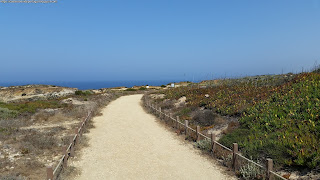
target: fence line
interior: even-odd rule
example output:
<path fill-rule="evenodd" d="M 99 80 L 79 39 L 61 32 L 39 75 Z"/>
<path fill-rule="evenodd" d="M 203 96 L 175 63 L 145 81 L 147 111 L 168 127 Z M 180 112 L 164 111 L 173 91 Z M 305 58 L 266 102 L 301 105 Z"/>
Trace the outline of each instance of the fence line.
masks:
<path fill-rule="evenodd" d="M 63 147 L 63 155 L 59 162 L 55 168 L 54 171 L 52 166 L 47 166 L 46 173 L 47 171 L 47 175 L 46 179 L 49 180 L 57 180 L 62 170 L 67 167 L 67 162 L 70 157 L 74 156 L 74 149 L 75 145 L 79 142 L 82 134 L 83 134 L 85 127 L 85 126 L 92 116 L 92 111 L 89 111 L 87 117 L 81 122 L 79 127 L 75 129 L 75 134 L 73 138 L 71 138 L 71 142 L 68 147 L 64 146 Z"/>
<path fill-rule="evenodd" d="M 205 135 L 200 132 L 200 128 L 201 127 L 197 126 L 198 131 L 188 126 L 188 122 L 186 119 L 184 124 L 178 121 L 179 117 L 177 115 L 177 119 L 176 119 L 170 115 L 172 114 L 167 114 L 161 110 L 161 106 L 159 109 L 155 104 L 152 104 L 150 100 L 145 96 L 144 97 L 144 103 L 145 107 L 149 108 L 154 114 L 159 115 L 160 119 L 163 115 L 165 122 L 166 118 L 172 121 L 172 125 L 176 124 L 175 128 L 179 128 L 182 126 L 185 131 L 186 136 L 190 135 L 191 132 L 196 133 L 196 141 L 198 141 L 202 138 L 203 139 L 211 140 L 212 145 L 211 148 L 212 153 L 216 152 L 217 147 L 221 148 L 226 151 L 230 155 L 232 155 L 231 164 L 232 167 L 234 171 L 240 171 L 241 167 L 239 165 L 242 159 L 243 160 L 245 161 L 242 163 L 246 165 L 251 164 L 255 166 L 260 169 L 260 172 L 264 172 L 262 176 L 266 179 L 270 180 L 273 179 L 277 179 L 286 180 L 286 178 L 285 178 L 273 171 L 273 160 L 271 159 L 267 159 L 267 161 L 266 166 L 260 165 L 262 164 L 257 163 L 252 160 L 247 158 L 240 154 L 238 150 L 238 144 L 236 143 L 233 144 L 233 149 L 231 149 L 223 145 L 215 140 L 215 134 L 213 134 L 209 137 Z M 188 134 L 187 130 L 191 130 L 192 131 Z"/>

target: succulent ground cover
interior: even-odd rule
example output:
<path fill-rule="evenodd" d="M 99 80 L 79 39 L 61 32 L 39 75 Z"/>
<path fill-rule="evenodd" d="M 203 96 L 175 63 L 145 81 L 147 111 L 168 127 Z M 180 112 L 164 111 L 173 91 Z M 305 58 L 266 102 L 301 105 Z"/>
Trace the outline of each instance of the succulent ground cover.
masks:
<path fill-rule="evenodd" d="M 219 141 L 225 145 L 231 147 L 234 142 L 238 143 L 242 153 L 248 157 L 263 160 L 269 157 L 274 159 L 277 167 L 306 167 L 312 169 L 319 169 L 320 163 L 320 123 L 319 119 L 320 91 L 320 74 L 316 73 L 302 73 L 291 77 L 291 79 L 275 83 L 260 83 L 261 85 L 237 80 L 236 83 L 221 83 L 217 86 L 205 87 L 183 87 L 171 89 L 164 91 L 165 97 L 159 100 L 168 108 L 172 108 L 169 102 L 177 100 L 185 95 L 186 103 L 185 107 L 178 109 L 177 115 L 183 115 L 185 119 L 191 118 L 192 112 L 200 108 L 211 111 L 223 116 L 238 117 L 240 125 L 235 130 L 229 131 Z M 210 127 L 210 124 L 206 124 L 202 129 Z"/>
<path fill-rule="evenodd" d="M 252 85 L 248 85 L 244 83 L 232 86 L 225 85 L 214 87 L 205 88 L 189 87 L 184 87 L 177 89 L 171 89 L 165 92 L 166 98 L 173 99 L 178 99 L 183 96 L 186 96 L 188 106 L 193 107 L 202 107 L 213 110 L 213 111 L 222 115 L 229 115 L 233 116 L 235 115 L 239 115 L 248 107 L 253 105 L 262 100 L 267 98 L 271 94 L 276 91 L 278 87 L 270 86 L 266 86 L 256 87 Z M 204 97 L 207 95 L 209 97 Z"/>
<path fill-rule="evenodd" d="M 232 141 L 238 142 L 242 150 L 245 154 L 259 158 L 263 157 L 271 157 L 277 160 L 277 162 L 283 165 L 287 165 L 302 166 L 312 168 L 319 168 L 320 162 L 320 123 L 319 119 L 320 107 L 320 75 L 315 73 L 309 73 L 298 76 L 292 83 L 285 85 L 266 99 L 247 109 L 240 118 L 241 127 L 238 129 L 222 138 L 221 141 L 230 147 Z"/>

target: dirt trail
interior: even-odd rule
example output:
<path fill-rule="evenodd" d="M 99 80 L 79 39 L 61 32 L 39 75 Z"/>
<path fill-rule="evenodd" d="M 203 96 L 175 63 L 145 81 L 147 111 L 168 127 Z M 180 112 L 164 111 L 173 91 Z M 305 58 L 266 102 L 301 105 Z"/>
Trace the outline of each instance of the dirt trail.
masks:
<path fill-rule="evenodd" d="M 157 122 L 154 116 L 146 113 L 140 105 L 142 95 L 131 95 L 122 97 L 109 104 L 103 111 L 103 115 L 93 119 L 95 127 L 87 136 L 89 137 L 89 147 L 85 148 L 81 151 L 81 159 L 72 163 L 72 165 L 79 169 L 81 173 L 73 178 L 78 180 L 107 179 L 212 179 L 236 179 L 223 173 L 221 169 L 212 161 L 200 155 L 198 150 L 194 149 L 191 145 L 183 142 L 173 133 L 168 131 Z"/>

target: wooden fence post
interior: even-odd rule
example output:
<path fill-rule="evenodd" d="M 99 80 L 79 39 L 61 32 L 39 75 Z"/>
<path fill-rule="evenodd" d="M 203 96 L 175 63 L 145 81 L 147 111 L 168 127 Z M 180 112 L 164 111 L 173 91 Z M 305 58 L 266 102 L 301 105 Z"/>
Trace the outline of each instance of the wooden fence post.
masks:
<path fill-rule="evenodd" d="M 78 142 L 79 137 L 78 134 L 78 128 L 76 128 L 75 131 L 76 136 L 74 144 L 77 144 Z"/>
<path fill-rule="evenodd" d="M 188 133 L 188 120 L 185 120 L 185 134 L 187 137 Z"/>
<path fill-rule="evenodd" d="M 85 122 L 84 120 L 81 124 L 82 129 L 82 133 L 84 133 L 85 127 Z"/>
<path fill-rule="evenodd" d="M 70 156 L 73 157 L 74 157 L 74 144 L 72 144 L 70 150 Z"/>
<path fill-rule="evenodd" d="M 82 122 L 80 122 L 79 126 L 78 130 L 79 128 L 79 136 L 81 136 L 82 132 Z"/>
<path fill-rule="evenodd" d="M 265 159 L 267 160 L 267 166 L 266 164 L 267 169 L 266 173 L 267 177 L 266 179 L 268 180 L 272 180 L 273 178 L 273 177 L 270 171 L 273 171 L 273 160 L 269 158 Z"/>
<path fill-rule="evenodd" d="M 82 137 L 81 133 L 82 129 L 80 126 L 78 129 L 77 139 L 79 140 L 77 140 L 79 144 L 81 141 L 81 135 Z"/>
<path fill-rule="evenodd" d="M 196 129 L 196 142 L 200 141 L 200 133 L 199 135 L 200 131 L 200 126 L 197 126 Z"/>
<path fill-rule="evenodd" d="M 160 120 L 162 117 L 162 111 L 160 106 L 159 108 L 159 114 Z"/>
<path fill-rule="evenodd" d="M 211 146 L 212 150 L 213 154 L 214 153 L 216 146 L 216 142 L 215 144 L 216 138 L 216 136 L 213 132 L 211 135 L 211 142 L 212 148 Z"/>
<path fill-rule="evenodd" d="M 233 150 L 232 165 L 233 169 L 236 170 L 237 166 L 237 158 L 238 148 L 238 144 L 237 143 L 233 143 Z"/>
<path fill-rule="evenodd" d="M 74 146 L 75 144 L 74 139 L 75 138 L 71 137 L 71 142 L 70 155 L 72 157 L 74 157 Z"/>
<path fill-rule="evenodd" d="M 68 154 L 67 150 L 67 146 L 63 146 L 62 148 L 63 148 L 64 159 L 63 160 L 63 168 L 67 167 Z"/>
<path fill-rule="evenodd" d="M 47 166 L 46 170 L 47 176 L 47 178 L 45 179 L 49 180 L 53 180 L 53 170 L 52 166 Z"/>
<path fill-rule="evenodd" d="M 179 125 L 180 117 L 178 116 L 176 117 L 177 121 L 176 124 L 176 128 L 179 129 Z"/>
<path fill-rule="evenodd" d="M 167 124 L 169 120 L 169 116 L 171 115 L 167 114 L 166 113 L 165 121 Z"/>

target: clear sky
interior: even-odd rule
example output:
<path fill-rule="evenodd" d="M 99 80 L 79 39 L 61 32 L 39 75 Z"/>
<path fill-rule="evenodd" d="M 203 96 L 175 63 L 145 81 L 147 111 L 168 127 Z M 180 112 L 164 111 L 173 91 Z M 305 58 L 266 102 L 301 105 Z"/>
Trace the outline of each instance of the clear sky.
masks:
<path fill-rule="evenodd" d="M 295 72 L 312 67 L 316 61 L 320 64 L 320 0 L 111 0 L 58 0 L 58 3 L 44 4 L 0 3 L 0 81 L 75 80 L 139 80 L 196 79 L 209 79 L 226 76 L 230 77 L 261 74 L 272 74 L 291 71 Z"/>

